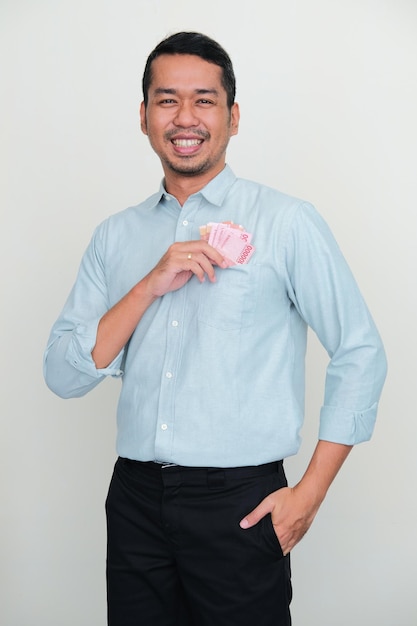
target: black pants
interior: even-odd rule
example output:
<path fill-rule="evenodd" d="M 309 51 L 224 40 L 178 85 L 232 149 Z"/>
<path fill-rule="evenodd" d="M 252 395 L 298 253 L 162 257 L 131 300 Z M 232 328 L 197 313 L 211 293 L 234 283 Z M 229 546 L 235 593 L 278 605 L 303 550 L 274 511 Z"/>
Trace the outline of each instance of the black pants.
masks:
<path fill-rule="evenodd" d="M 284 558 L 269 515 L 251 529 L 242 530 L 238 522 L 268 494 L 287 485 L 281 462 L 253 468 L 236 468 L 232 469 L 165 467 L 156 464 L 117 459 L 106 503 L 108 534 L 107 574 L 109 626 L 291 626 L 289 606 L 292 596 L 289 556 Z"/>

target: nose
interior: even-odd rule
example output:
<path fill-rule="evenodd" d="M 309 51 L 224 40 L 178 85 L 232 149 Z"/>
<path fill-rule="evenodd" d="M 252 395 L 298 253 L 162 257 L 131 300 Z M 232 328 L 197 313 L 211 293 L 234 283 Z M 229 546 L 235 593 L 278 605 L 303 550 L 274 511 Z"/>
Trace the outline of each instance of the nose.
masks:
<path fill-rule="evenodd" d="M 175 125 L 183 128 L 187 128 L 192 126 L 196 126 L 199 124 L 199 120 L 191 103 L 182 102 L 176 112 L 174 120 L 173 120 Z"/>

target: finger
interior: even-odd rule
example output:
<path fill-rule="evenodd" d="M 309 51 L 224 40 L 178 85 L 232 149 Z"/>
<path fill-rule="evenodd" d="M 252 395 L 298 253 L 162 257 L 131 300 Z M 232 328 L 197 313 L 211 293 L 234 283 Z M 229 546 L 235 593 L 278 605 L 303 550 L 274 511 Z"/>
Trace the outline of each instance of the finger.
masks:
<path fill-rule="evenodd" d="M 194 253 L 188 252 L 185 260 L 181 261 L 181 269 L 192 272 L 199 280 L 201 282 L 205 281 L 205 276 L 207 276 L 211 282 L 215 282 L 215 271 L 211 261 L 202 253 Z"/>
<path fill-rule="evenodd" d="M 246 529 L 251 527 L 258 523 L 266 515 L 271 513 L 274 507 L 272 501 L 267 496 L 260 504 L 241 520 L 239 525 L 242 529 Z"/>
<path fill-rule="evenodd" d="M 191 271 L 198 277 L 201 282 L 203 282 L 206 274 L 211 282 L 215 282 L 216 276 L 214 266 L 219 266 L 226 267 L 224 258 L 216 251 L 212 249 L 215 254 L 211 255 L 211 251 L 187 251 L 185 262 L 186 262 L 185 269 L 189 269 Z M 209 252 L 210 256 L 206 253 Z"/>
<path fill-rule="evenodd" d="M 219 251 L 208 244 L 209 248 L 209 249 L 207 253 L 208 258 L 215 264 L 219 266 L 224 268 L 228 267 L 228 264 L 225 258 Z"/>
<path fill-rule="evenodd" d="M 223 267 L 228 267 L 222 254 L 215 248 L 206 242 L 207 241 L 200 240 L 193 241 L 187 242 L 189 248 L 189 252 L 194 256 L 194 254 L 199 252 L 204 254 L 210 261 L 212 265 L 213 264 Z"/>

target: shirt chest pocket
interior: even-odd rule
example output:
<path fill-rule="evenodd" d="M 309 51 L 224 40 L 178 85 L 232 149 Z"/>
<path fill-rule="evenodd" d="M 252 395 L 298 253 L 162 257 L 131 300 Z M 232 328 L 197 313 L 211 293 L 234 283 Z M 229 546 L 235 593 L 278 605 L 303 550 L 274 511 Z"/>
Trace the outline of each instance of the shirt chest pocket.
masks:
<path fill-rule="evenodd" d="M 216 268 L 216 283 L 211 283 L 207 279 L 201 286 L 198 307 L 198 320 L 205 325 L 227 331 L 236 330 L 250 326 L 254 324 L 255 313 L 259 283 L 259 269 L 256 265 L 235 266 L 225 269 Z"/>

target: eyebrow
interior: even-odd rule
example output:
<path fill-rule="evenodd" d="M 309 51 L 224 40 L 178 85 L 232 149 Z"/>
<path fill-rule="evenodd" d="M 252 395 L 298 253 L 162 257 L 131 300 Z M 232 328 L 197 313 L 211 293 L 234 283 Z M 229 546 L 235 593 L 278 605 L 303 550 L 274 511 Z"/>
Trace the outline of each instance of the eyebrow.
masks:
<path fill-rule="evenodd" d="M 153 91 L 154 95 L 162 95 L 166 94 L 171 95 L 175 95 L 179 92 L 176 89 L 172 88 L 166 88 L 160 87 L 162 88 L 157 88 Z M 217 96 L 219 95 L 219 93 L 216 89 L 212 88 L 213 89 L 206 89 L 202 88 L 200 89 L 195 89 L 194 92 L 197 95 L 204 95 L 209 94 Z"/>

